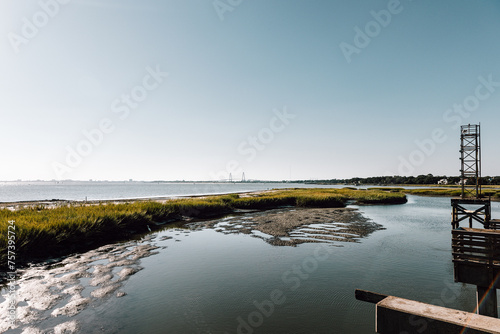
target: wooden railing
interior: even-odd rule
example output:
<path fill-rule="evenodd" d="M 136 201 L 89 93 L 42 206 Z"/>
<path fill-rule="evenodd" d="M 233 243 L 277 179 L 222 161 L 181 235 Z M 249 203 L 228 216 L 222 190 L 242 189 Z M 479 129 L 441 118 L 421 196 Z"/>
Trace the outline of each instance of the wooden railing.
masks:
<path fill-rule="evenodd" d="M 452 247 L 453 261 L 456 263 L 462 263 L 475 264 L 488 267 L 491 269 L 500 269 L 500 231 L 496 230 L 491 230 L 468 228 L 460 228 L 452 230 Z"/>
<path fill-rule="evenodd" d="M 482 224 L 485 228 L 490 229 L 491 211 L 491 204 L 490 200 L 470 199 L 451 199 L 452 211 L 452 227 L 455 229 L 459 227 L 461 221 L 468 220 L 469 222 L 469 228 L 472 228 L 473 221 L 476 221 Z M 463 205 L 471 206 L 475 207 L 475 210 L 468 209 Z"/>
<path fill-rule="evenodd" d="M 496 219 L 492 219 L 490 222 L 490 229 L 496 230 L 500 230 L 500 220 Z"/>

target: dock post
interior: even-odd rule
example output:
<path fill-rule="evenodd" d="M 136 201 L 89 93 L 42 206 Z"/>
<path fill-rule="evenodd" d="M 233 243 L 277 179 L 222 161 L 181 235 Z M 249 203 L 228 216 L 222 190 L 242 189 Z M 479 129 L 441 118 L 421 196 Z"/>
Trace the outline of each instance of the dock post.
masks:
<path fill-rule="evenodd" d="M 498 318 L 497 295 L 495 287 L 491 288 L 477 286 L 477 291 L 476 295 L 477 301 L 477 314 L 491 317 Z"/>

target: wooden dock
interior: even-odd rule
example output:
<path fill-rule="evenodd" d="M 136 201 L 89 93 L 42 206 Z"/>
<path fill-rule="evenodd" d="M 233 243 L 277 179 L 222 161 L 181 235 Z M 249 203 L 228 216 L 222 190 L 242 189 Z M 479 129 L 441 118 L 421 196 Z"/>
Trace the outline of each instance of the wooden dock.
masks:
<path fill-rule="evenodd" d="M 380 334 L 459 334 L 463 333 L 472 334 L 500 334 L 500 319 L 490 317 L 428 304 L 392 296 L 388 296 L 362 290 L 355 290 L 356 299 L 376 304 L 376 332 Z"/>
<path fill-rule="evenodd" d="M 489 286 L 493 283 L 496 288 L 500 290 L 500 282 L 493 281 L 500 273 L 500 230 L 496 230 L 468 228 L 459 228 L 452 231 L 452 252 L 455 271 L 455 281 L 465 283 L 477 285 L 485 285 Z"/>
<path fill-rule="evenodd" d="M 480 125 L 461 125 L 461 144 L 460 149 L 462 194 L 460 198 L 451 199 L 452 213 L 452 251 L 455 282 L 477 285 L 476 309 L 474 313 L 459 311 L 395 297 L 382 295 L 356 289 L 356 298 L 365 301 L 376 304 L 376 332 L 382 334 L 410 333 L 449 334 L 455 333 L 459 334 L 500 333 L 500 319 L 498 319 L 497 290 L 500 286 L 500 220 L 491 218 L 491 198 L 486 199 L 481 193 L 481 158 Z M 468 227 L 460 227 L 461 222 L 468 222 Z M 472 228 L 480 223 L 482 228 Z"/>
<path fill-rule="evenodd" d="M 460 228 L 452 230 L 452 251 L 454 267 L 454 274 L 455 282 L 459 282 L 469 284 L 477 285 L 477 310 L 479 314 L 486 315 L 493 317 L 498 318 L 497 289 L 500 289 L 500 230 L 467 228 Z"/>

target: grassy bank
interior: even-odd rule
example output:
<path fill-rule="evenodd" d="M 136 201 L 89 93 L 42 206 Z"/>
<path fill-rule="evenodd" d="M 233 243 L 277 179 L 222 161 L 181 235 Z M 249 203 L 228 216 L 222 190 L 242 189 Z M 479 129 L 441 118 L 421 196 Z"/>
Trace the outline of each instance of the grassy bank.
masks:
<path fill-rule="evenodd" d="M 163 203 L 152 201 L 141 201 L 121 204 L 105 203 L 97 205 L 80 204 L 48 208 L 40 205 L 13 211 L 6 209 L 0 210 L 0 267 L 6 268 L 8 251 L 8 221 L 14 221 L 15 231 L 15 243 L 10 245 L 15 247 L 16 266 L 32 261 L 42 260 L 87 250 L 104 244 L 129 238 L 136 234 L 158 229 L 166 223 L 185 220 L 186 218 L 195 219 L 211 218 L 225 215 L 239 209 L 253 209 L 262 210 L 286 206 L 309 207 L 344 207 L 348 201 L 354 201 L 360 204 L 399 204 L 407 202 L 404 193 L 373 190 L 334 189 L 290 189 L 240 196 L 235 194 L 229 195 L 170 200 Z M 14 234 L 11 227 L 10 238 Z"/>
<path fill-rule="evenodd" d="M 461 188 L 457 187 L 452 187 L 440 188 L 436 187 L 430 188 L 408 189 L 400 188 L 395 188 L 382 187 L 378 188 L 368 188 L 371 190 L 376 190 L 389 192 L 394 193 L 400 193 L 416 195 L 423 196 L 435 196 L 452 197 L 456 197 L 461 196 Z M 482 191 L 482 195 L 486 198 L 491 197 L 492 200 L 500 200 L 500 189 L 491 187 L 483 187 Z"/>

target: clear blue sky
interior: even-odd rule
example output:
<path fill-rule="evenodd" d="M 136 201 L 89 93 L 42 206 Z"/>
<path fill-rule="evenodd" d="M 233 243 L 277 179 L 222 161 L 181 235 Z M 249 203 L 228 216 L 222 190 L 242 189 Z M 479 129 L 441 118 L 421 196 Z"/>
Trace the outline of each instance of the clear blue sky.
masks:
<path fill-rule="evenodd" d="M 248 179 L 312 179 L 362 177 L 380 175 L 459 174 L 459 131 L 455 125 L 481 122 L 483 133 L 483 175 L 500 175 L 500 1 L 441 0 L 362 1 L 304 0 L 139 0 L 2 0 L 0 7 L 0 108 L 1 112 L 0 135 L 3 151 L 0 167 L 0 180 L 30 179 L 191 180 L 226 178 L 230 171 L 237 180 L 243 171 Z"/>

